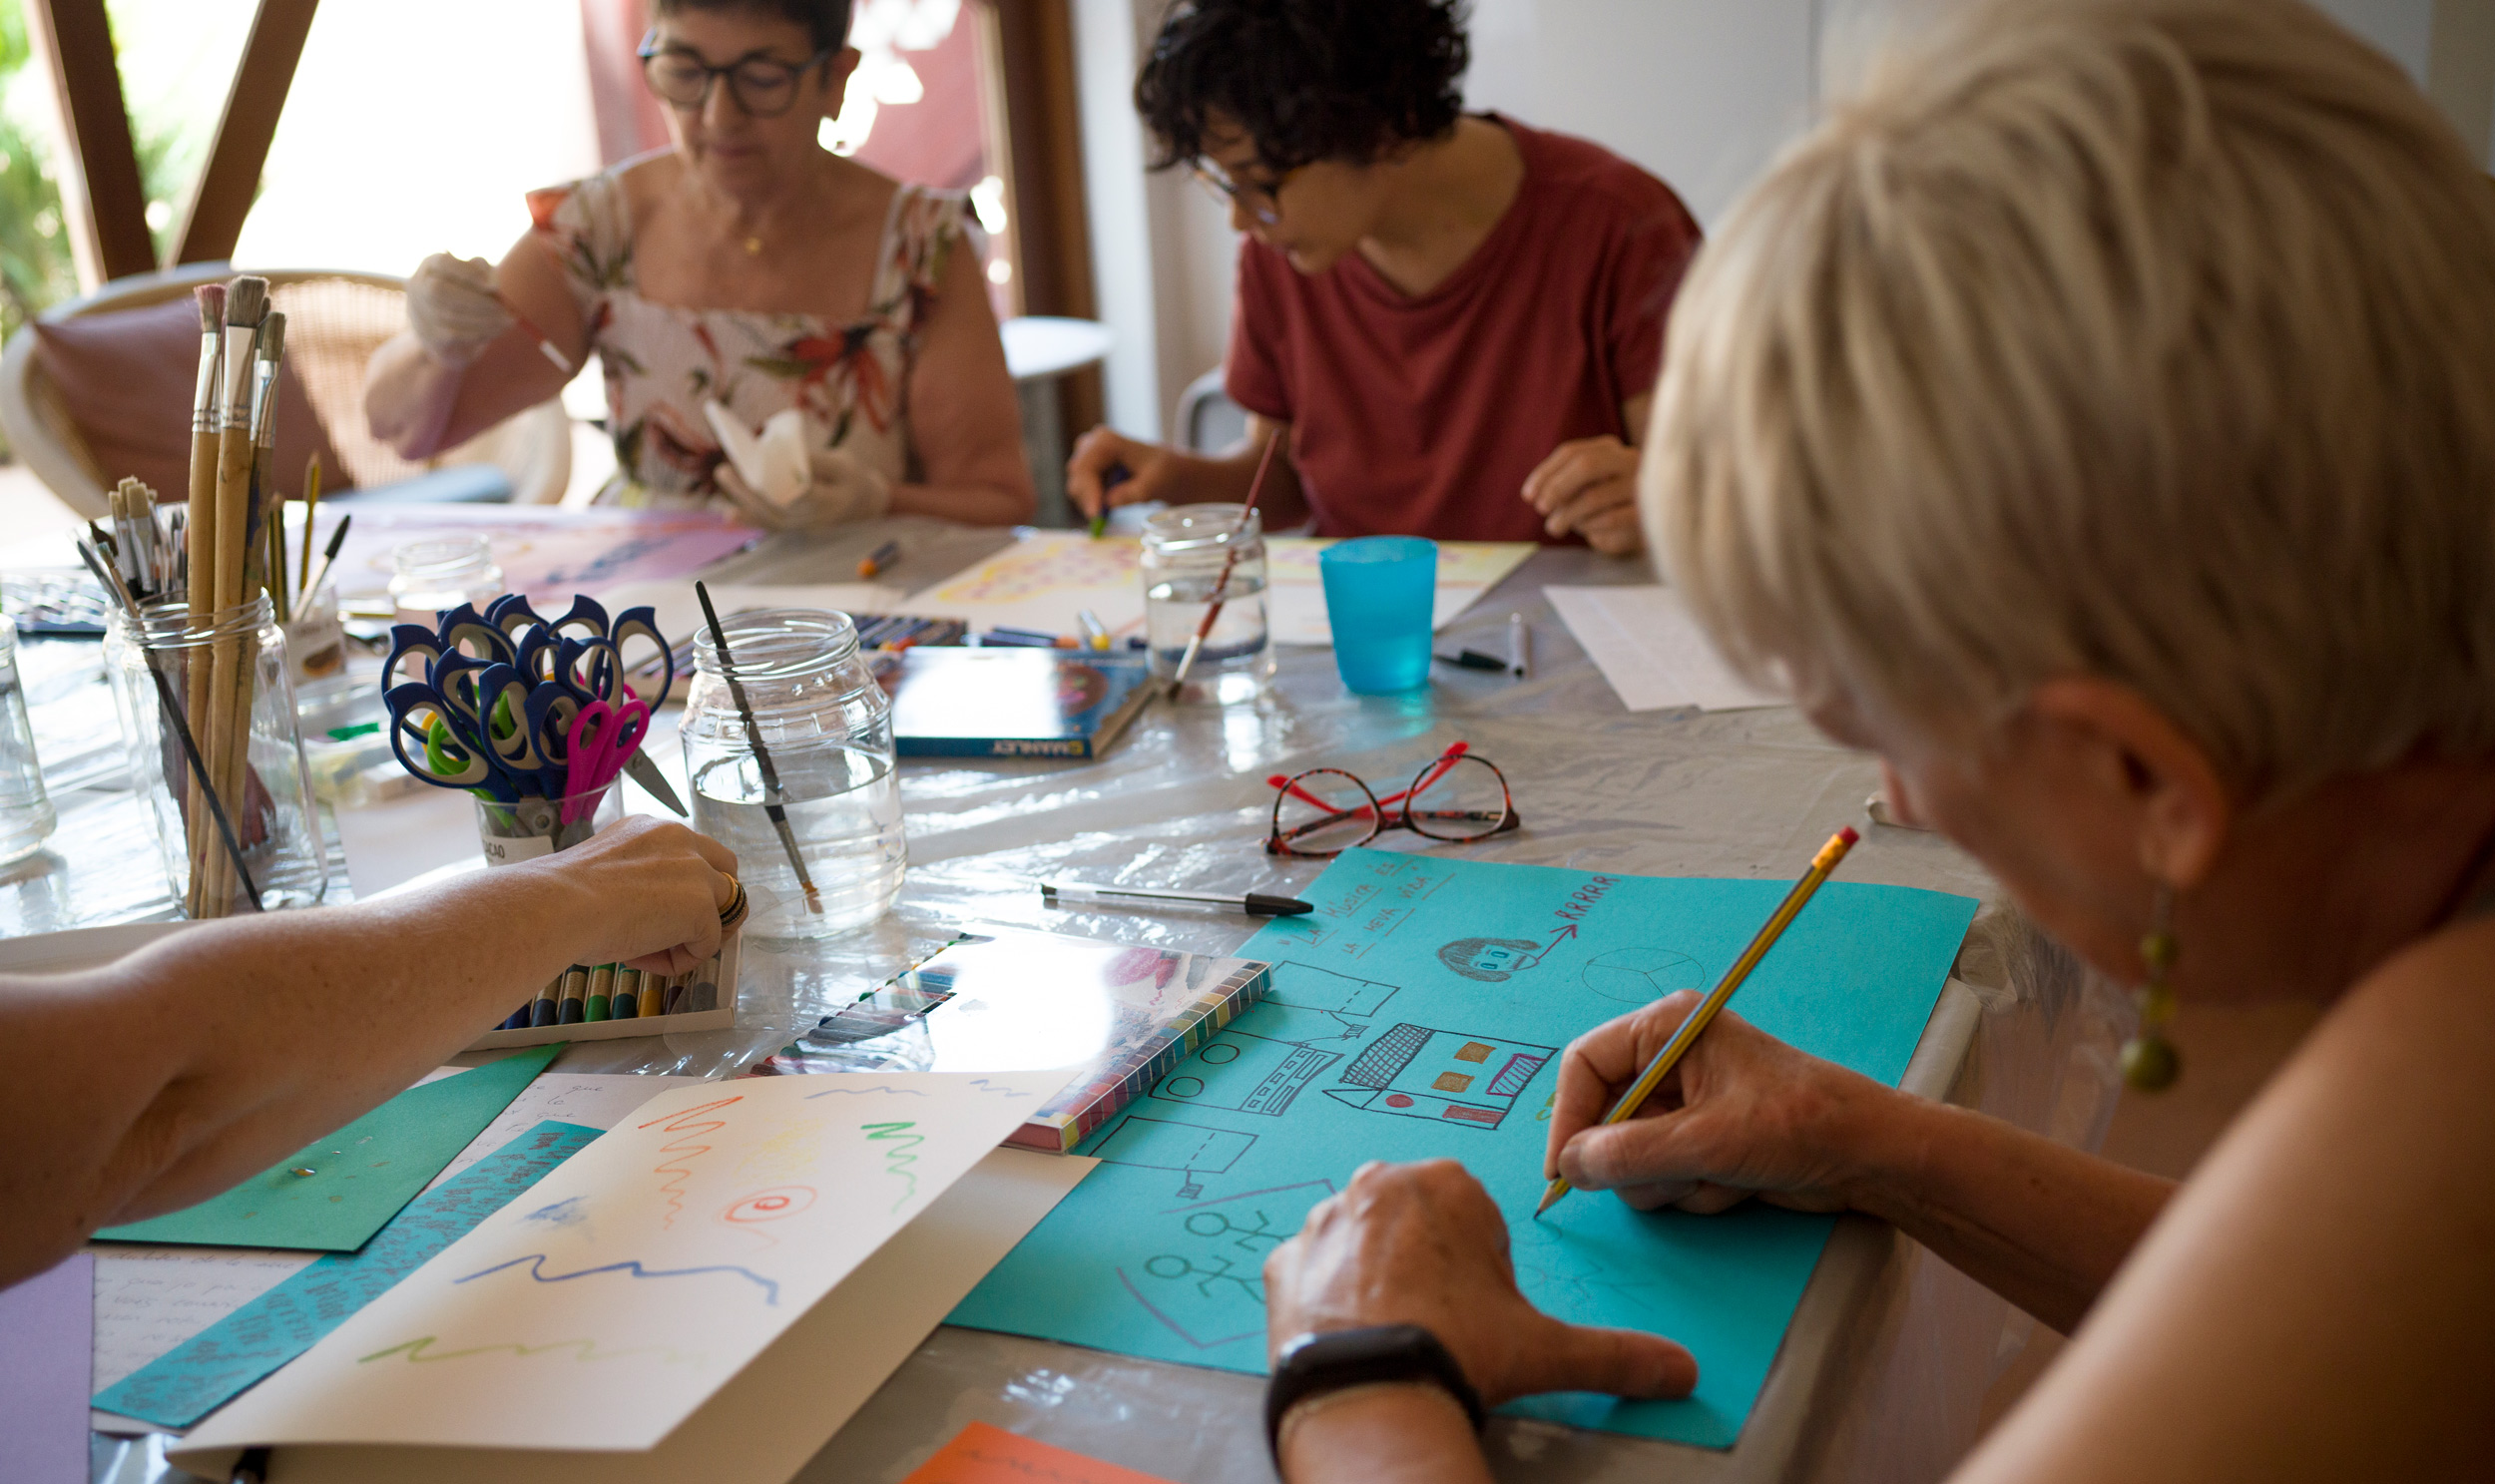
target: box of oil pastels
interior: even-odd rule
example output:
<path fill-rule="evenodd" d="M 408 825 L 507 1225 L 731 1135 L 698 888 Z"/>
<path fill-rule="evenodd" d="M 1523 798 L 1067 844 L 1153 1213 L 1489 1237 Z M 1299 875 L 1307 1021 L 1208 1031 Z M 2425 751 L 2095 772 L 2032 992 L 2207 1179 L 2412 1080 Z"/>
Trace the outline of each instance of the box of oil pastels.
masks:
<path fill-rule="evenodd" d="M 534 998 L 495 1029 L 476 1039 L 470 1051 L 723 1029 L 735 1026 L 742 930 L 732 928 L 715 956 L 688 973 L 668 977 L 615 965 L 573 966 L 539 991 Z"/>

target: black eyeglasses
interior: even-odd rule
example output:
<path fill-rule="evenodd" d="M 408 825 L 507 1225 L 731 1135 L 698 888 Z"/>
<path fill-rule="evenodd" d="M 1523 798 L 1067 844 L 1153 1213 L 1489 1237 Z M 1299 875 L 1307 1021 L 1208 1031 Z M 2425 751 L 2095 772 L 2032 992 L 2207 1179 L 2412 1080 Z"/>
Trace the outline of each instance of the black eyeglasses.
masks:
<path fill-rule="evenodd" d="M 724 79 L 737 106 L 750 118 L 769 119 L 785 115 L 796 101 L 799 78 L 831 56 L 834 49 L 824 48 L 804 63 L 794 65 L 754 52 L 724 66 L 713 66 L 697 54 L 685 49 L 661 46 L 655 29 L 646 35 L 637 53 L 643 62 L 646 81 L 654 95 L 673 106 L 694 111 L 706 106 L 715 82 Z"/>
<path fill-rule="evenodd" d="M 1283 173 L 1267 184 L 1234 182 L 1223 168 L 1211 161 L 1199 159 L 1190 165 L 1191 176 L 1225 209 L 1235 205 L 1246 211 L 1254 221 L 1268 227 L 1277 225 L 1279 220 L 1279 193 L 1300 170 L 1296 168 Z"/>

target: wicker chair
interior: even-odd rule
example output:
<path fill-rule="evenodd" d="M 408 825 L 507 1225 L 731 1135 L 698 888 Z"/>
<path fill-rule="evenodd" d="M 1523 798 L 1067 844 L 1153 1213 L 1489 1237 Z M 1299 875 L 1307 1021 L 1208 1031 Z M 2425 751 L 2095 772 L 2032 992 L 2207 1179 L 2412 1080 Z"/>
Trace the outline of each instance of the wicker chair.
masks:
<path fill-rule="evenodd" d="M 452 465 L 492 464 L 504 472 L 519 503 L 552 503 L 562 498 L 570 473 L 572 428 L 558 399 L 520 412 L 462 445 L 418 464 L 402 458 L 372 435 L 363 412 L 364 367 L 375 348 L 405 327 L 403 278 L 346 270 L 268 270 L 271 305 L 288 315 L 286 358 L 355 489 L 372 489 Z M 80 516 L 99 520 L 109 512 L 105 481 L 60 395 L 35 354 L 37 336 L 28 326 L 0 354 L 0 430 L 33 473 Z M 216 263 L 118 279 L 87 296 L 47 310 L 46 320 L 145 306 L 189 295 L 195 286 L 232 277 L 232 265 Z"/>

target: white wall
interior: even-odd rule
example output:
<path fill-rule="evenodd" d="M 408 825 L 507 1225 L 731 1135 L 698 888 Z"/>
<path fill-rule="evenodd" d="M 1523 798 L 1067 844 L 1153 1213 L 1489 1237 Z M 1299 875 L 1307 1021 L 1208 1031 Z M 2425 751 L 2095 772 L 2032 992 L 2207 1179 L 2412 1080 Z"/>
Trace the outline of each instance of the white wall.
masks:
<path fill-rule="evenodd" d="M 1824 82 L 1898 10 L 1949 0 L 1474 0 L 1467 105 L 1509 112 L 1523 122 L 1591 138 L 1654 172 L 1677 189 L 1705 225 L 1713 223 L 1788 140 L 1808 125 Z M 1129 99 L 1136 67 L 1157 28 L 1167 0 L 1075 0 L 1096 269 L 1104 315 L 1119 337 L 1109 371 L 1109 419 L 1130 434 L 1157 437 L 1182 387 L 1222 358 L 1227 338 L 1236 240 L 1219 210 L 1176 174 L 1141 179 L 1146 147 Z M 2485 92 L 2495 89 L 2495 0 L 2315 0 L 2324 10 L 2397 61 L 2466 127 L 2476 149 L 2495 150 Z"/>

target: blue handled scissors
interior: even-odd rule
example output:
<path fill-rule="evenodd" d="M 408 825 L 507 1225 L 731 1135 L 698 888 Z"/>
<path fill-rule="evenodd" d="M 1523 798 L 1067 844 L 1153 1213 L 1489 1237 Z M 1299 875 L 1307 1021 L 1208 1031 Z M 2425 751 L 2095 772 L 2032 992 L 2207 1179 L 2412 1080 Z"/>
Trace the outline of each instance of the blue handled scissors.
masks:
<path fill-rule="evenodd" d="M 491 750 L 475 744 L 442 698 L 429 684 L 408 681 L 386 692 L 383 699 L 392 719 L 391 746 L 402 767 L 421 781 L 442 788 L 481 793 L 506 805 L 520 796 L 512 779 L 495 763 Z"/>

